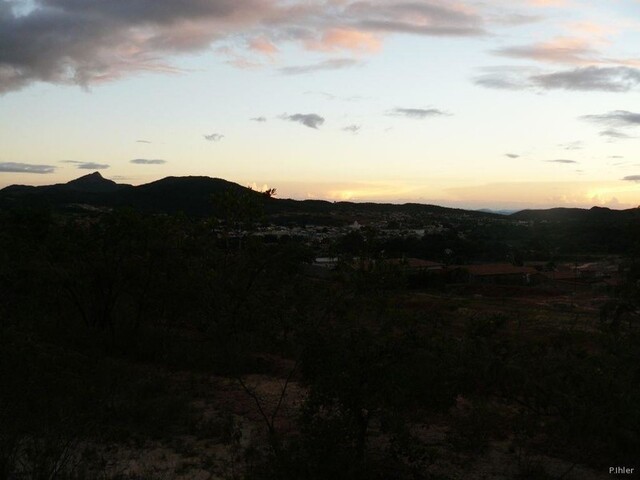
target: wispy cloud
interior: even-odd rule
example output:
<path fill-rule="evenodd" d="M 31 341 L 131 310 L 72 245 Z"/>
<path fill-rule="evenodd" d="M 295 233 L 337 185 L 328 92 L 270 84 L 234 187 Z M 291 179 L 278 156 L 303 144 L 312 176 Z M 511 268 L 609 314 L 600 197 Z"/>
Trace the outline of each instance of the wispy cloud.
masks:
<path fill-rule="evenodd" d="M 616 110 L 601 114 L 586 115 L 579 118 L 592 122 L 617 127 L 629 127 L 640 126 L 640 113 L 623 110 Z"/>
<path fill-rule="evenodd" d="M 311 50 L 325 51 L 328 52 L 338 50 L 350 50 L 356 52 L 368 52 L 370 53 L 379 51 L 381 47 L 382 41 L 380 37 L 373 33 L 353 28 L 337 27 L 339 28 L 331 28 L 327 30 L 318 38 L 311 39 L 305 42 L 305 46 Z"/>
<path fill-rule="evenodd" d="M 256 122 L 261 123 L 267 122 L 267 118 L 263 116 L 258 116 L 260 117 L 254 117 L 249 120 Z"/>
<path fill-rule="evenodd" d="M 225 136 L 221 134 L 217 133 L 214 133 L 206 135 L 202 136 L 208 141 L 213 142 L 218 142 L 222 140 Z"/>
<path fill-rule="evenodd" d="M 49 174 L 54 172 L 56 167 L 55 166 L 45 165 L 30 164 L 9 162 L 0 162 L 0 173 L 22 173 L 45 174 Z"/>
<path fill-rule="evenodd" d="M 574 160 L 564 159 L 556 159 L 552 160 L 547 160 L 546 162 L 550 163 L 567 164 L 575 164 L 580 163 Z"/>
<path fill-rule="evenodd" d="M 313 129 L 317 129 L 325 123 L 325 119 L 319 115 L 314 113 L 309 114 L 295 114 L 291 115 L 283 114 L 281 118 L 289 121 L 296 122 Z"/>
<path fill-rule="evenodd" d="M 450 114 L 439 109 L 433 108 L 421 109 L 423 108 L 403 108 L 397 107 L 388 112 L 388 115 L 393 116 L 397 116 L 415 119 L 423 119 L 432 117 L 445 116 L 451 115 Z"/>
<path fill-rule="evenodd" d="M 447 2 L 430 0 L 421 2 L 353 2 L 345 9 L 347 14 L 353 18 L 355 24 L 359 29 L 376 32 L 387 33 L 404 33 L 433 36 L 480 36 L 486 33 L 481 16 L 468 8 L 461 8 L 457 5 Z"/>
<path fill-rule="evenodd" d="M 531 77 L 535 85 L 545 89 L 562 89 L 567 90 L 590 91 L 627 92 L 634 88 L 640 86 L 640 70 L 628 67 L 600 67 L 590 66 L 572 70 L 538 75 Z"/>
<path fill-rule="evenodd" d="M 584 143 L 581 141 L 576 141 L 567 143 L 557 145 L 565 150 L 570 151 L 580 150 L 584 148 Z"/>
<path fill-rule="evenodd" d="M 341 96 L 332 94 L 327 92 L 319 91 L 307 91 L 303 93 L 306 95 L 313 95 L 320 96 L 328 100 L 338 100 L 348 102 L 354 102 L 370 99 L 373 97 L 367 97 L 359 95 Z"/>
<path fill-rule="evenodd" d="M 101 164 L 89 162 L 85 163 L 82 163 L 77 165 L 78 170 L 79 169 L 88 170 L 99 170 L 106 169 L 110 168 L 110 165 L 106 164 Z"/>
<path fill-rule="evenodd" d="M 610 128 L 599 132 L 600 136 L 609 138 L 611 140 L 624 140 L 634 138 L 633 136 L 626 133 L 622 131 L 616 129 Z"/>
<path fill-rule="evenodd" d="M 608 138 L 611 143 L 617 140 L 624 140 L 638 137 L 627 132 L 640 126 L 640 113 L 637 113 L 625 110 L 615 110 L 601 114 L 585 115 L 578 118 L 596 124 L 607 127 L 603 130 L 599 132 L 599 136 Z"/>
<path fill-rule="evenodd" d="M 483 67 L 479 69 L 480 73 L 474 76 L 472 80 L 477 85 L 487 88 L 503 90 L 524 90 L 532 87 L 528 79 L 531 75 L 539 73 L 539 69 L 531 67 L 492 66 L 494 67 Z"/>
<path fill-rule="evenodd" d="M 352 67 L 360 64 L 361 62 L 355 59 L 349 58 L 340 58 L 336 59 L 330 59 L 318 62 L 313 64 L 283 67 L 278 70 L 281 73 L 287 75 L 296 75 L 312 73 L 316 73 L 322 71 L 343 69 Z"/>
<path fill-rule="evenodd" d="M 520 58 L 552 63 L 573 64 L 582 65 L 588 63 L 592 63 L 591 59 L 598 53 L 587 40 L 581 38 L 561 37 L 550 41 L 526 45 L 503 47 L 492 51 L 496 55 L 513 58 Z"/>
<path fill-rule="evenodd" d="M 474 83 L 480 86 L 497 89 L 542 91 L 550 90 L 589 91 L 620 92 L 627 92 L 640 87 L 640 69 L 620 66 L 616 67 L 607 67 L 589 66 L 553 72 L 542 72 L 538 69 L 529 67 L 498 67 L 491 69 L 485 69 L 485 73 L 480 74 L 473 79 Z"/>
<path fill-rule="evenodd" d="M 361 130 L 361 126 L 359 125 L 353 124 L 342 128 L 343 131 L 348 132 L 353 134 L 357 134 Z"/>
<path fill-rule="evenodd" d="M 134 159 L 129 161 L 131 162 L 129 163 L 140 165 L 159 165 L 167 163 L 165 160 L 159 159 Z"/>
<path fill-rule="evenodd" d="M 136 143 L 150 144 L 153 142 L 146 140 L 136 140 Z"/>
<path fill-rule="evenodd" d="M 528 3 L 534 6 L 541 7 L 555 7 L 562 6 L 566 5 L 568 0 L 529 0 Z"/>
<path fill-rule="evenodd" d="M 626 176 L 621 180 L 635 182 L 637 183 L 640 183 L 640 175 L 629 175 L 631 176 Z"/>
<path fill-rule="evenodd" d="M 520 154 L 508 153 L 504 155 L 509 158 L 514 159 L 520 158 Z"/>
<path fill-rule="evenodd" d="M 67 163 L 75 165 L 77 169 L 88 170 L 101 170 L 110 168 L 110 165 L 106 164 L 101 164 L 92 162 L 88 162 L 74 161 L 68 160 L 61 163 Z"/>
<path fill-rule="evenodd" d="M 140 72 L 185 73 L 170 62 L 178 55 L 204 51 L 213 44 L 227 41 L 243 46 L 248 55 L 274 56 L 281 51 L 282 43 L 293 43 L 309 50 L 369 53 L 377 51 L 385 39 L 392 34 L 459 37 L 479 36 L 487 34 L 483 15 L 463 1 L 425 0 L 410 2 L 342 0 L 338 1 L 296 2 L 281 0 L 134 0 L 31 0 L 28 9 L 16 14 L 11 1 L 1 0 L 0 12 L 0 91 L 4 92 L 24 87 L 36 81 L 64 84 L 88 85 L 110 81 Z M 239 53 L 234 61 L 241 67 L 257 63 Z"/>
<path fill-rule="evenodd" d="M 268 38 L 264 36 L 260 37 L 248 39 L 247 43 L 249 49 L 260 53 L 269 57 L 272 57 L 279 52 L 278 47 Z"/>

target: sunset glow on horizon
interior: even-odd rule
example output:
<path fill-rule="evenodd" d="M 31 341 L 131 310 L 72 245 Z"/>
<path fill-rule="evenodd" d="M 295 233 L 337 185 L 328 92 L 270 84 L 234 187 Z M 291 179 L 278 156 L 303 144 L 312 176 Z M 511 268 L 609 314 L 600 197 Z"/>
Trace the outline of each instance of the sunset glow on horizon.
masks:
<path fill-rule="evenodd" d="M 418 0 L 410 2 L 387 0 L 184 0 L 0 0 L 0 188 L 13 184 L 41 185 L 65 182 L 94 171 L 120 183 L 142 184 L 168 176 L 207 175 L 258 188 L 276 187 L 280 198 L 429 203 L 465 208 L 504 209 L 605 206 L 619 209 L 640 206 L 640 1 L 538 0 Z"/>

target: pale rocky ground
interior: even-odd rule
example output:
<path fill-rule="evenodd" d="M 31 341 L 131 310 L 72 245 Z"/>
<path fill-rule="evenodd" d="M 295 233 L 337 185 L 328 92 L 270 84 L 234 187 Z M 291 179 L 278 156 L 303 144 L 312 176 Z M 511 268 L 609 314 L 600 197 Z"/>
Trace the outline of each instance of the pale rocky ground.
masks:
<path fill-rule="evenodd" d="M 266 430 L 264 420 L 255 401 L 235 379 L 201 376 L 197 390 L 201 397 L 193 399 L 192 405 L 199 418 L 194 435 L 182 435 L 160 440 L 150 440 L 140 444 L 101 446 L 95 445 L 91 448 L 98 467 L 93 473 L 97 479 L 144 480 L 233 480 L 242 478 L 245 451 L 264 442 Z M 413 425 L 413 433 L 427 444 L 433 445 L 434 459 L 427 471 L 436 478 L 456 480 L 497 480 L 551 478 L 571 480 L 595 480 L 611 477 L 605 472 L 596 472 L 584 466 L 541 455 L 529 456 L 519 453 L 511 439 L 491 442 L 484 454 L 463 454 L 454 452 L 446 445 L 452 428 L 444 423 L 435 422 L 428 425 Z M 247 375 L 242 380 L 259 398 L 264 411 L 270 414 L 280 398 L 285 379 L 264 375 Z M 279 431 L 285 433 L 293 429 L 296 413 L 305 395 L 305 389 L 296 382 L 289 382 L 276 425 Z M 372 445 L 385 443 L 382 436 L 373 431 L 370 440 Z M 454 415 L 469 408 L 464 399 L 459 399 Z M 176 383 L 193 383 L 193 377 L 189 381 L 175 373 Z M 542 468 L 548 476 L 538 476 Z"/>

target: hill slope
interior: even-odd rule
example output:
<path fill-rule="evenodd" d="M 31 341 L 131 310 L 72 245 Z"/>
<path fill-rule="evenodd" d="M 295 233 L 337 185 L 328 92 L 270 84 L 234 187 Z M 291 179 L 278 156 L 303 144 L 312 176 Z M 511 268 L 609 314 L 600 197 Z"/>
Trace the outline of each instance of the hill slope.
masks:
<path fill-rule="evenodd" d="M 213 197 L 227 192 L 252 195 L 263 203 L 266 213 L 274 215 L 283 214 L 328 215 L 380 214 L 399 212 L 407 214 L 422 214 L 444 216 L 451 215 L 458 216 L 462 215 L 476 218 L 489 217 L 494 218 L 502 216 L 492 213 L 449 208 L 432 205 L 412 204 L 397 205 L 390 204 L 341 202 L 331 202 L 319 200 L 296 201 L 298 200 L 267 198 L 262 194 L 223 179 L 200 176 L 170 177 L 139 186 L 120 184 L 104 178 L 96 172 L 62 184 L 35 187 L 31 186 L 13 185 L 0 190 L 0 207 L 35 205 L 63 208 L 76 204 L 89 205 L 95 207 L 130 207 L 144 211 L 159 213 L 171 213 L 182 212 L 192 215 L 206 215 L 212 213 L 215 208 Z"/>

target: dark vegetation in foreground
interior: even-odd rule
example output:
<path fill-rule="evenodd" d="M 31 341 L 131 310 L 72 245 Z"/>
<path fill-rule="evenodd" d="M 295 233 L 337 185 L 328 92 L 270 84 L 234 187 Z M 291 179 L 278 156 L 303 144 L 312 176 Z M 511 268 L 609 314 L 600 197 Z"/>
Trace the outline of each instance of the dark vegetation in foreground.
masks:
<path fill-rule="evenodd" d="M 570 478 L 575 464 L 605 473 L 610 465 L 634 465 L 640 451 L 640 326 L 621 310 L 616 322 L 572 322 L 566 314 L 539 331 L 525 319 L 472 308 L 410 308 L 416 292 L 408 290 L 403 272 L 380 261 L 345 264 L 324 279 L 305 275 L 313 253 L 296 241 L 267 242 L 255 237 L 233 238 L 212 234 L 213 228 L 232 231 L 245 219 L 231 201 L 232 210 L 214 217 L 193 219 L 181 215 L 157 216 L 126 210 L 90 215 L 60 215 L 37 209 L 0 210 L 0 479 L 179 478 L 178 472 L 141 475 L 115 469 L 115 448 L 134 448 L 155 439 L 188 457 L 198 456 L 176 440 L 186 434 L 235 448 L 228 458 L 198 457 L 198 468 L 216 478 L 279 479 L 386 479 L 473 478 L 452 473 L 484 456 L 495 442 L 506 442 L 517 463 L 502 478 Z M 220 407 L 204 421 L 193 401 L 209 377 L 227 379 L 254 410 L 256 432 L 250 442 L 240 440 L 237 417 Z M 639 305 L 638 266 L 634 264 L 619 298 L 631 313 Z M 252 374 L 278 377 L 278 389 L 269 403 L 251 383 Z M 375 242 L 364 242 L 357 253 L 362 260 L 382 255 Z M 551 473 L 544 458 L 561 459 L 568 467 Z M 294 384 L 300 394 L 296 408 L 284 408 Z M 446 427 L 438 439 L 422 433 L 435 425 Z"/>

